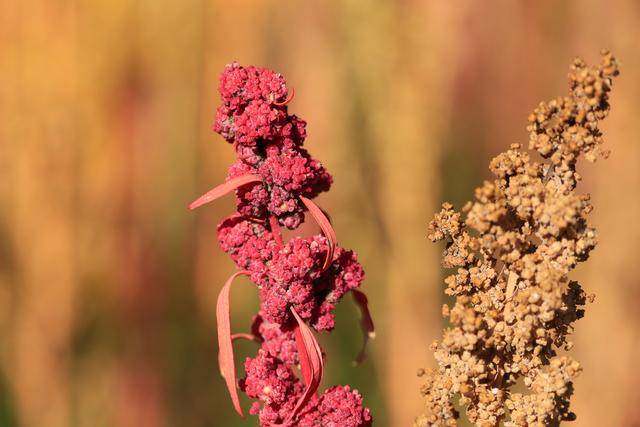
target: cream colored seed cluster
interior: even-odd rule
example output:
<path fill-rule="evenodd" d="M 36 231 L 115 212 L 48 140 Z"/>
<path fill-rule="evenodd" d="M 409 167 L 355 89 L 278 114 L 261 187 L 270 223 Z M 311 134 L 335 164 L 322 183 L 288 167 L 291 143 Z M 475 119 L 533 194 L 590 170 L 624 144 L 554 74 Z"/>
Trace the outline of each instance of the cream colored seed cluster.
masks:
<path fill-rule="evenodd" d="M 567 339 L 574 321 L 583 316 L 583 307 L 589 299 L 578 283 L 569 279 L 568 274 L 580 262 L 585 261 L 596 244 L 596 231 L 588 225 L 586 217 L 592 208 L 587 195 L 576 194 L 575 188 L 581 177 L 576 172 L 576 163 L 581 154 L 589 161 L 608 154 L 601 150 L 602 138 L 598 124 L 609 112 L 608 95 L 613 77 L 618 74 L 617 63 L 610 53 L 603 52 L 601 66 L 590 68 L 579 58 L 574 61 L 569 76 L 570 94 L 539 105 L 529 117 L 529 152 L 516 143 L 491 161 L 490 169 L 497 179 L 485 183 L 475 191 L 475 201 L 467 203 L 460 214 L 447 202 L 429 225 L 431 241 L 446 240 L 442 266 L 455 271 L 445 281 L 447 294 L 456 298 L 453 307 L 443 306 L 443 314 L 450 322 L 440 341 L 432 345 L 438 369 L 418 372 L 427 379 L 421 390 L 426 399 L 426 412 L 416 419 L 415 426 L 455 426 L 459 415 L 455 408 L 463 408 L 469 420 L 477 426 L 548 426 L 576 418 L 569 408 L 573 380 L 581 370 L 579 363 L 567 356 L 558 356 L 558 349 L 569 350 L 572 345 Z M 523 383 L 526 393 L 511 391 L 519 380 Z M 543 160 L 537 161 L 531 159 L 535 155 Z"/>

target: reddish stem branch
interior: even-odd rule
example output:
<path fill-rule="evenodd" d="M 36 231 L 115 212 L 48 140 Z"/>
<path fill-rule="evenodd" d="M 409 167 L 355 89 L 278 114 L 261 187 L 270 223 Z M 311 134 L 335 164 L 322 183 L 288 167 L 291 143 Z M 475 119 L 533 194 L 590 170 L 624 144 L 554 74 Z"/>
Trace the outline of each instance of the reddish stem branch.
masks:
<path fill-rule="evenodd" d="M 270 215 L 269 218 L 269 222 L 272 234 L 276 242 L 281 246 L 283 245 L 283 242 L 281 230 L 279 225 L 278 220 L 274 215 Z"/>
<path fill-rule="evenodd" d="M 234 342 L 239 339 L 242 339 L 259 343 L 261 342 L 259 338 L 252 334 L 248 333 L 236 333 L 231 335 L 231 340 Z"/>

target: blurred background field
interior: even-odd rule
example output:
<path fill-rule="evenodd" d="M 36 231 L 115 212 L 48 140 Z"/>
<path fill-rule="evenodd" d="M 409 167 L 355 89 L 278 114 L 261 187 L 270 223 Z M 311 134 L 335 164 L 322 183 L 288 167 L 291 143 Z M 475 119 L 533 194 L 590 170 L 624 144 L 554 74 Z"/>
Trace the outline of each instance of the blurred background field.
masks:
<path fill-rule="evenodd" d="M 567 68 L 575 54 L 596 62 L 600 48 L 610 48 L 622 63 L 622 75 L 614 84 L 611 115 L 604 125 L 606 142 L 613 153 L 608 161 L 584 165 L 582 190 L 592 193 L 601 245 L 576 275 L 586 290 L 598 296 L 576 328 L 574 356 L 584 364 L 573 401 L 579 426 L 640 426 L 640 299 L 638 242 L 640 238 L 640 120 L 640 3 L 632 0 L 543 2 L 405 1 L 93 0 L 0 0 L 0 426 L 38 427 L 91 426 L 253 426 L 256 419 L 241 420 L 234 415 L 216 366 L 215 299 L 219 288 L 234 267 L 215 244 L 215 224 L 234 208 L 231 197 L 195 213 L 186 211 L 187 202 L 222 180 L 233 157 L 232 148 L 210 130 L 218 100 L 217 75 L 231 61 L 274 68 L 284 74 L 297 93 L 290 110 L 309 121 L 307 147 L 334 174 L 335 185 L 317 201 L 331 212 L 341 245 L 357 250 L 368 274 L 365 286 L 378 329 L 368 362 L 356 369 L 349 364 L 360 343 L 357 314 L 348 297 L 340 306 L 336 333 L 321 338 L 329 356 L 325 385 L 348 384 L 360 389 L 380 426 L 408 426 L 421 407 L 416 370 L 433 362 L 428 345 L 440 335 L 442 294 L 439 248 L 427 243 L 425 227 L 443 199 L 460 207 L 488 174 L 488 160 L 512 142 L 526 142 L 526 117 L 539 101 L 566 93 Z M 257 305 L 255 290 L 241 285 L 234 290 L 233 328 L 246 330 Z M 252 343 L 239 343 L 238 360 L 253 352 Z"/>

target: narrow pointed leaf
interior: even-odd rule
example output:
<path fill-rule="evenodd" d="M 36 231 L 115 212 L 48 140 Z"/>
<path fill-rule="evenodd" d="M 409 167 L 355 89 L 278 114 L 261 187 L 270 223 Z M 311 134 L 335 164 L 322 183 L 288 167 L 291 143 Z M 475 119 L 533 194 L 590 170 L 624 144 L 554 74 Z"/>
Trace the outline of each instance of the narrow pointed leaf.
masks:
<path fill-rule="evenodd" d="M 362 291 L 355 289 L 352 292 L 354 300 L 361 313 L 361 327 L 363 334 L 363 345 L 359 353 L 354 361 L 354 364 L 359 365 L 366 359 L 366 348 L 368 340 L 375 338 L 375 330 L 373 321 L 368 306 L 368 299 Z"/>
<path fill-rule="evenodd" d="M 333 260 L 333 255 L 337 239 L 335 231 L 327 217 L 319 207 L 311 200 L 302 196 L 300 198 L 307 208 L 321 229 L 328 241 L 329 246 L 329 250 L 327 254 L 323 268 L 323 271 L 327 269 Z"/>
<path fill-rule="evenodd" d="M 291 310 L 297 322 L 296 333 L 296 341 L 301 364 L 301 368 L 306 385 L 307 386 L 303 394 L 298 401 L 294 409 L 287 419 L 287 423 L 293 420 L 299 412 L 316 392 L 320 384 L 323 375 L 324 367 L 324 363 L 320 347 L 312 331 L 303 321 L 293 308 Z"/>
<path fill-rule="evenodd" d="M 241 275 L 249 275 L 248 271 L 241 271 L 233 274 L 225 283 L 218 296 L 216 312 L 218 335 L 219 351 L 218 360 L 221 373 L 224 378 L 233 404 L 236 411 L 240 416 L 244 416 L 239 400 L 236 381 L 236 376 L 230 322 L 230 288 L 236 278 Z"/>
<path fill-rule="evenodd" d="M 309 385 L 312 381 L 312 377 L 313 375 L 312 371 L 313 369 L 309 355 L 308 351 L 299 351 L 305 348 L 305 342 L 300 328 L 297 324 L 294 331 L 295 335 L 296 345 L 298 349 L 298 354 L 300 362 L 301 371 L 304 381 L 305 385 Z"/>
<path fill-rule="evenodd" d="M 260 177 L 249 174 L 247 175 L 243 175 L 239 177 L 233 178 L 215 187 L 194 201 L 188 206 L 192 210 L 217 199 L 242 186 L 247 184 L 261 181 Z"/>

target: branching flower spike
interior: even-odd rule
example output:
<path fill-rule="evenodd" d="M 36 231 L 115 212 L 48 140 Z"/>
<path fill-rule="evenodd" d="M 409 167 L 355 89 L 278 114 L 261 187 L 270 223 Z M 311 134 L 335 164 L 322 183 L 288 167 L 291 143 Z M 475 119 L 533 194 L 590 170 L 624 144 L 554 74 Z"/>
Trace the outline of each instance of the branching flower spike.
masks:
<path fill-rule="evenodd" d="M 302 146 L 306 137 L 305 122 L 287 111 L 295 91 L 287 89 L 283 76 L 268 70 L 234 63 L 227 66 L 221 76 L 219 89 L 223 102 L 217 111 L 214 129 L 234 146 L 238 159 L 230 168 L 226 182 L 214 188 L 189 205 L 192 210 L 235 191 L 238 211 L 218 225 L 218 240 L 222 249 L 231 256 L 239 270 L 231 276 L 219 294 L 217 308 L 220 371 L 225 379 L 235 410 L 243 416 L 237 389 L 233 345 L 236 339 L 255 341 L 260 345 L 257 356 L 245 360 L 245 377 L 239 381 L 239 388 L 249 397 L 256 400 L 249 412 L 258 416 L 261 426 L 341 426 L 348 427 L 371 426 L 372 418 L 359 393 L 348 386 L 335 386 L 318 395 L 324 369 L 324 355 L 313 332 L 331 331 L 335 324 L 333 309 L 343 296 L 351 290 L 362 315 L 361 323 L 366 340 L 373 336 L 373 324 L 365 295 L 359 289 L 365 273 L 353 252 L 337 246 L 336 234 L 326 214 L 311 200 L 321 192 L 327 191 L 332 183 L 331 175 Z M 243 275 L 249 277 L 259 290 L 260 311 L 253 319 L 251 333 L 232 333 L 230 322 L 230 290 L 235 279 Z M 304 220 L 307 211 L 323 233 L 308 237 L 294 237 L 284 243 L 280 228 L 296 229 Z M 302 378 L 295 375 L 297 365 Z M 365 359 L 362 351 L 357 360 Z"/>
<path fill-rule="evenodd" d="M 592 209 L 588 196 L 575 192 L 580 177 L 576 171 L 577 160 L 582 154 L 589 162 L 608 153 L 601 149 L 602 138 L 598 123 L 609 113 L 608 97 L 613 79 L 618 73 L 617 62 L 608 52 L 604 52 L 600 67 L 587 67 L 582 60 L 576 59 L 569 74 L 570 94 L 539 105 L 529 117 L 529 153 L 517 143 L 491 161 L 490 169 L 496 178 L 476 189 L 474 201 L 467 204 L 461 214 L 446 203 L 429 226 L 431 241 L 446 240 L 442 266 L 454 272 L 445 279 L 447 294 L 456 298 L 453 307 L 443 306 L 443 314 L 451 322 L 441 340 L 433 344 L 437 369 L 418 372 L 427 377 L 421 393 L 426 397 L 426 413 L 416 419 L 416 426 L 455 426 L 459 414 L 453 405 L 455 399 L 473 424 L 480 426 L 554 426 L 576 418 L 569 408 L 574 378 L 582 371 L 579 363 L 566 355 L 558 355 L 558 349 L 568 350 L 573 346 L 568 337 L 575 321 L 583 316 L 586 302 L 592 300 L 569 275 L 579 262 L 585 261 L 596 245 L 596 231 L 587 223 L 587 215 Z M 513 389 L 520 379 L 527 390 L 524 394 Z M 544 160 L 534 161 L 535 151 Z"/>

